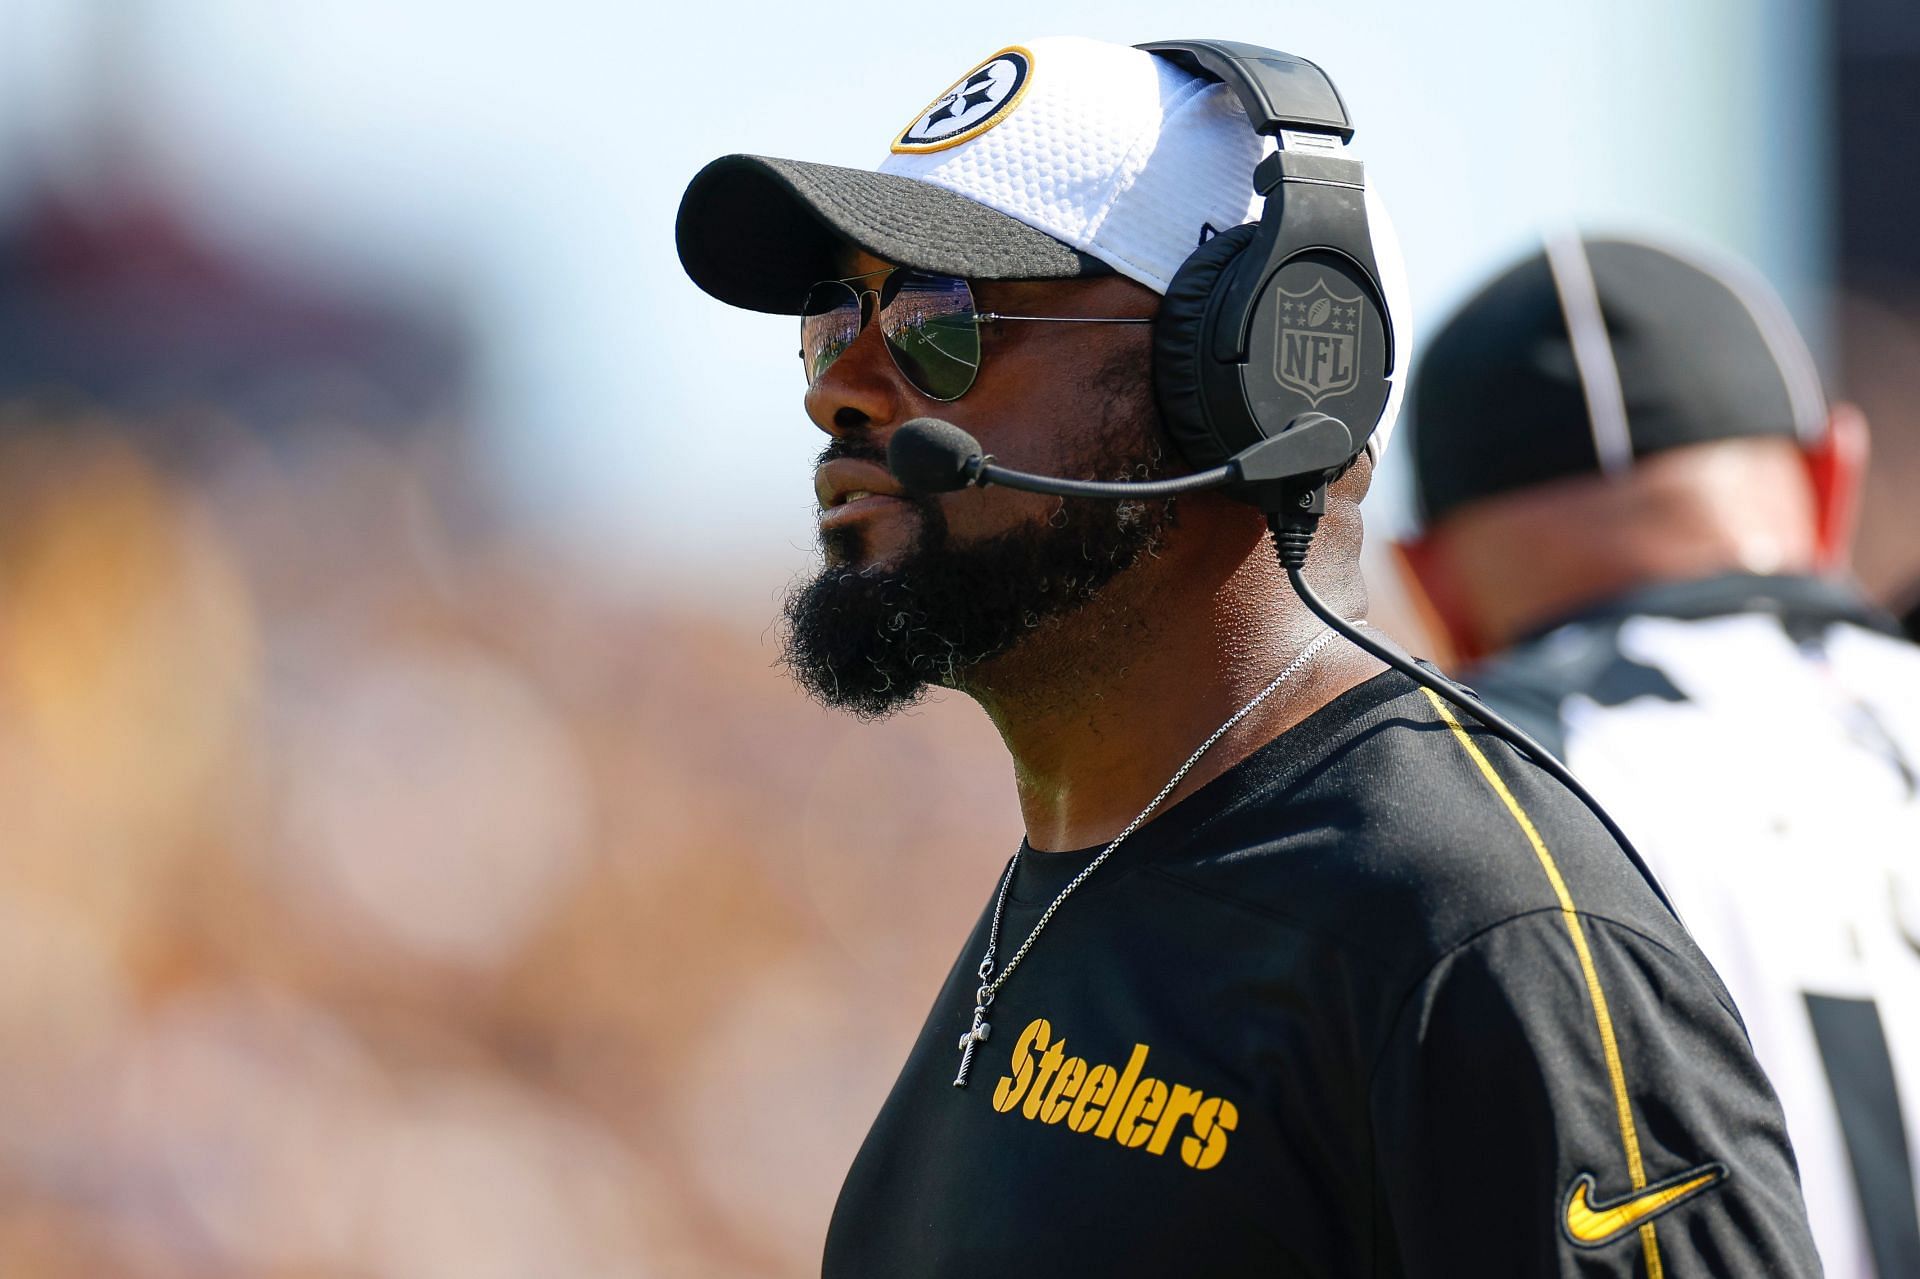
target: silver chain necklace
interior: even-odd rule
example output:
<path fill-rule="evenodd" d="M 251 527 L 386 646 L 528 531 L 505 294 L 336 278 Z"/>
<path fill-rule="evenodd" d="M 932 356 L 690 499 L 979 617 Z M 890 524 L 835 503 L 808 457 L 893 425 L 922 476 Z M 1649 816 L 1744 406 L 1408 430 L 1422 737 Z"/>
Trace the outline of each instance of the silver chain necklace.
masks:
<path fill-rule="evenodd" d="M 976 1047 L 988 1039 L 990 1028 L 986 1016 L 1000 988 L 1006 983 L 1065 900 L 1156 810 L 1206 752 L 1239 722 L 1309 662 L 1336 634 L 1331 628 L 1322 631 L 1264 688 L 1222 724 L 1185 761 L 1150 802 L 1111 842 L 1055 896 L 1004 969 L 994 976 L 996 954 L 1007 894 L 1018 863 L 1018 852 L 1009 861 L 998 890 L 986 950 L 977 971 L 982 984 L 977 989 L 972 1025 L 959 1039 L 961 1062 L 953 1086 L 964 1087 Z"/>

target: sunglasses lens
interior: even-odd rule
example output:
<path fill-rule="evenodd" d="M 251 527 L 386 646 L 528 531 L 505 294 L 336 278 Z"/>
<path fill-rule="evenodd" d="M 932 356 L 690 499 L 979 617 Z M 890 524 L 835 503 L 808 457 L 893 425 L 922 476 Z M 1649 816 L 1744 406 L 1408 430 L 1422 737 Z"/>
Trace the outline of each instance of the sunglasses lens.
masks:
<path fill-rule="evenodd" d="M 885 287 L 880 317 L 881 330 L 899 369 L 912 384 L 929 397 L 944 401 L 955 400 L 972 386 L 980 361 L 980 339 L 973 296 L 966 280 L 899 269 L 890 276 Z"/>
<path fill-rule="evenodd" d="M 839 358 L 857 337 L 862 326 L 862 303 L 858 294 L 845 283 L 828 280 L 813 285 L 804 301 L 801 314 L 801 356 L 809 387 Z"/>

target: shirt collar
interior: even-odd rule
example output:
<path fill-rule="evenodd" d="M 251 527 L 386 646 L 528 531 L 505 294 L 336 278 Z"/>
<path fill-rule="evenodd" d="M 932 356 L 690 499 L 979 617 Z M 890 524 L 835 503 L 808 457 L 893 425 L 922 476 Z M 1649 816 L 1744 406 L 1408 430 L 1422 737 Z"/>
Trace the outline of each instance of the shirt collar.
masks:
<path fill-rule="evenodd" d="M 1768 575 L 1740 572 L 1699 579 L 1656 583 L 1628 591 L 1531 630 L 1527 640 L 1567 625 L 1615 622 L 1630 616 L 1657 616 L 1686 620 L 1755 613 L 1776 616 L 1791 633 L 1813 632 L 1835 623 L 1845 623 L 1898 637 L 1902 632 L 1893 617 L 1872 604 L 1850 580 L 1798 575 Z"/>

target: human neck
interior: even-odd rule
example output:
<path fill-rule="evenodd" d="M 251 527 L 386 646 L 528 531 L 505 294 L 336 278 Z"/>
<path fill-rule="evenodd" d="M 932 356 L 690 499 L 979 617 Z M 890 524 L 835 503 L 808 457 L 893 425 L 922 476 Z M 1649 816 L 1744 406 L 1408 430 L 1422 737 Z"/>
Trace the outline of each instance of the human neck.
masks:
<path fill-rule="evenodd" d="M 1791 446 L 1778 441 L 1735 440 L 1674 450 L 1644 459 L 1623 476 L 1583 477 L 1489 499 L 1450 523 L 1445 536 L 1463 565 L 1471 565 L 1470 606 L 1481 651 L 1495 651 L 1581 608 L 1643 586 L 1742 572 L 1769 574 L 1809 572 L 1817 566 L 1816 513 L 1799 458 Z"/>
<path fill-rule="evenodd" d="M 1013 761 L 1017 791 L 1030 845 L 1041 852 L 1078 849 L 1108 842 L 1133 820 L 1195 749 L 1246 704 L 1319 635 L 1324 627 L 1299 604 L 1276 566 L 1257 554 L 1213 582 L 1171 570 L 1131 584 L 1028 638 L 1019 648 L 976 671 L 965 690 L 980 703 L 1001 733 Z M 1178 802 L 1329 701 L 1382 669 L 1378 663 L 1336 640 L 1205 754 L 1162 807 Z M 1364 601 L 1341 609 L 1351 617 L 1364 612 Z"/>
<path fill-rule="evenodd" d="M 1736 572 L 1767 574 L 1812 572 L 1812 555 L 1773 536 L 1743 537 L 1723 528 L 1705 526 L 1686 530 L 1625 531 L 1609 539 L 1594 538 L 1611 554 L 1595 554 L 1582 544 L 1560 559 L 1546 556 L 1536 563 L 1509 556 L 1478 584 L 1487 649 L 1493 652 L 1599 601 L 1660 583 L 1698 580 Z"/>

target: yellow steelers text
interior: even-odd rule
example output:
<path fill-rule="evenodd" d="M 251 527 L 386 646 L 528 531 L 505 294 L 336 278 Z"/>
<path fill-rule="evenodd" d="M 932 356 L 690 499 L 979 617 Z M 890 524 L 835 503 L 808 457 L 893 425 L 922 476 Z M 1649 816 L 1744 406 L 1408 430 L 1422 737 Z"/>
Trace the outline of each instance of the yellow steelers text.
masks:
<path fill-rule="evenodd" d="M 991 1100 L 996 1112 L 1007 1113 L 1018 1107 L 1023 1118 L 1066 1127 L 1071 1131 L 1164 1156 L 1177 1134 L 1179 1157 L 1189 1167 L 1205 1171 L 1218 1165 L 1226 1153 L 1229 1135 L 1238 1125 L 1238 1112 L 1235 1103 L 1180 1084 L 1170 1084 L 1144 1074 L 1150 1046 L 1136 1043 L 1124 1068 L 1091 1063 L 1080 1057 L 1067 1055 L 1065 1037 L 1055 1038 L 1048 1019 L 1036 1018 L 1025 1027 L 1012 1050 L 1010 1073 L 999 1078 Z"/>

